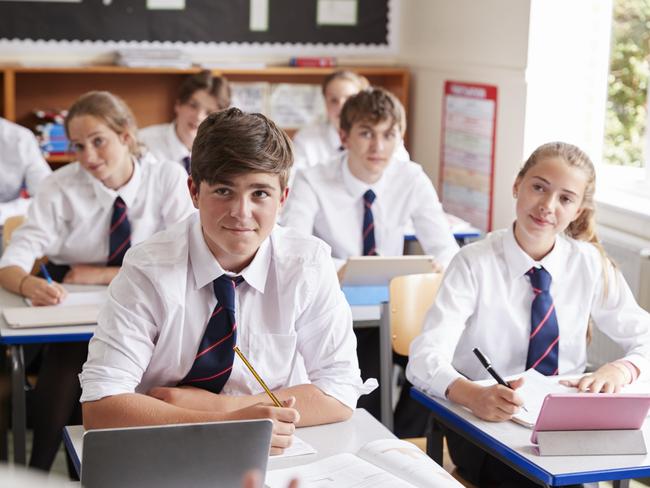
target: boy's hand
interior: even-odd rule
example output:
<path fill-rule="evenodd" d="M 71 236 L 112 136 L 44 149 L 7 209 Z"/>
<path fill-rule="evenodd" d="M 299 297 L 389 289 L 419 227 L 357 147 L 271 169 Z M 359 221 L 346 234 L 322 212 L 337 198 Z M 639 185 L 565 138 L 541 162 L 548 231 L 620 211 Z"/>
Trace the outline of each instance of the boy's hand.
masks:
<path fill-rule="evenodd" d="M 259 472 L 255 470 L 252 470 L 247 472 L 242 480 L 241 488 L 262 488 L 262 478 Z M 298 480 L 294 478 L 290 482 L 286 488 L 299 488 Z"/>
<path fill-rule="evenodd" d="M 49 284 L 45 279 L 30 275 L 24 279 L 21 289 L 23 295 L 31 300 L 34 306 L 39 306 L 56 305 L 62 302 L 67 295 L 67 291 L 58 283 Z"/>
<path fill-rule="evenodd" d="M 267 404 L 258 404 L 232 412 L 229 416 L 231 420 L 258 419 L 263 419 L 267 418 L 273 420 L 273 432 L 271 440 L 271 455 L 281 454 L 285 449 L 291 446 L 295 425 L 300 419 L 298 411 L 293 408 L 296 399 L 292 397 L 282 401 L 283 406 L 282 408 Z"/>
<path fill-rule="evenodd" d="M 63 282 L 71 284 L 100 285 L 108 285 L 120 269 L 117 267 L 97 266 L 84 264 L 79 264 L 77 265 L 73 265 L 64 277 Z"/>
<path fill-rule="evenodd" d="M 566 386 L 575 387 L 581 392 L 602 393 L 618 393 L 623 385 L 627 384 L 629 380 L 622 370 L 610 363 L 607 363 L 594 372 L 573 380 L 561 380 L 560 383 Z"/>

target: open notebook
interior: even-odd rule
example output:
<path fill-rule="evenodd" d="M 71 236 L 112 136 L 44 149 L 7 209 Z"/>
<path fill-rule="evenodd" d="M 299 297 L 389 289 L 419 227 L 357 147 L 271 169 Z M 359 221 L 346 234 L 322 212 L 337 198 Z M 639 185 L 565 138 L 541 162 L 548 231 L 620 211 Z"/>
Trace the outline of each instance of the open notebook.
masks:
<path fill-rule="evenodd" d="M 463 487 L 457 481 L 416 446 L 408 442 L 396 439 L 383 439 L 370 442 L 362 447 L 356 454 L 347 453 L 335 455 L 309 464 L 282 469 L 267 471 L 266 485 L 271 488 L 285 488 L 293 477 L 299 477 L 301 488 L 359 488 L 372 486 L 372 488 L 430 488 Z"/>
<path fill-rule="evenodd" d="M 96 323 L 99 309 L 107 298 L 107 287 L 88 291 L 69 291 L 68 295 L 62 304 L 51 306 L 6 307 L 2 311 L 8 325 L 13 328 L 22 328 L 69 325 L 88 325 Z"/>

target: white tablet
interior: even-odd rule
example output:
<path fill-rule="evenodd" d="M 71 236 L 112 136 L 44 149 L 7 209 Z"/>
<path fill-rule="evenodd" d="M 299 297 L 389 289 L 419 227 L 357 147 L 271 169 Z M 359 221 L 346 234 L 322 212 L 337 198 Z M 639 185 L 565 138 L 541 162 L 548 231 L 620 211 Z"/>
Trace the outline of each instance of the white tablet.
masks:
<path fill-rule="evenodd" d="M 429 255 L 410 255 L 408 256 L 395 256 L 391 257 L 377 256 L 368 256 L 352 257 L 348 259 L 341 283 L 342 285 L 367 286 L 371 285 L 380 286 L 387 286 L 392 278 L 403 275 L 427 273 L 434 272 L 434 257 Z"/>

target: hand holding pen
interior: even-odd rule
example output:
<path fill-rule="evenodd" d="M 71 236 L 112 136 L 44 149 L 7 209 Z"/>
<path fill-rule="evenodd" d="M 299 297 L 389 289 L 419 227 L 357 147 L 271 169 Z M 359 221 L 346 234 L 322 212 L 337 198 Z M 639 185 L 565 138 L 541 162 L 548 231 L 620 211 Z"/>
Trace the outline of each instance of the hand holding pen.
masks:
<path fill-rule="evenodd" d="M 33 306 L 54 305 L 61 303 L 67 294 L 66 290 L 59 284 L 53 281 L 50 274 L 45 266 L 41 263 L 40 268 L 42 279 L 36 276 L 29 274 L 24 275 L 19 281 L 18 292 L 25 297 L 30 299 Z"/>
<path fill-rule="evenodd" d="M 487 371 L 495 380 L 498 384 L 514 390 L 513 386 L 502 378 L 493 367 L 489 359 L 488 359 L 477 347 L 473 349 L 473 352 L 477 357 L 483 366 Z M 521 407 L 524 411 L 528 411 L 525 406 L 522 405 Z"/>

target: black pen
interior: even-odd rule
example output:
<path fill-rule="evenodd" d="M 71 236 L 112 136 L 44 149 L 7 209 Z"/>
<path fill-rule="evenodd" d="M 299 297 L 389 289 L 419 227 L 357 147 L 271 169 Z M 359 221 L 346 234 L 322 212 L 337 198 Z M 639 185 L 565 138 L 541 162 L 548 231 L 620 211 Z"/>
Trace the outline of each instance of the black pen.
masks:
<path fill-rule="evenodd" d="M 495 379 L 498 384 L 511 388 L 510 384 L 503 379 L 494 369 L 490 361 L 477 347 L 473 349 L 473 352 L 491 376 Z M 528 410 L 522 405 L 522 409 L 527 412 Z"/>

